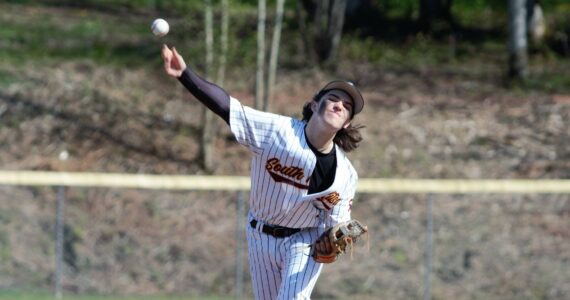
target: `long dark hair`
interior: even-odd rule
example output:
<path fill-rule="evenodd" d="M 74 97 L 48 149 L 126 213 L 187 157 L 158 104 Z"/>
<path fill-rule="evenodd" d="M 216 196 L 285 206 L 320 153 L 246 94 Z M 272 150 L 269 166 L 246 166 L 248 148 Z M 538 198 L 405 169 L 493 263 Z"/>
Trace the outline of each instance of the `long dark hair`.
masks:
<path fill-rule="evenodd" d="M 344 152 L 349 152 L 359 147 L 359 143 L 363 140 L 360 129 L 365 127 L 361 125 L 354 125 L 350 122 L 349 126 L 338 131 L 332 141 L 339 146 Z M 302 121 L 308 122 L 312 116 L 313 112 L 311 108 L 311 102 L 308 102 L 303 106 L 302 115 L 303 116 Z M 313 101 L 318 103 L 322 97 L 329 90 L 322 90 L 313 97 Z M 353 115 L 351 118 L 355 116 Z"/>

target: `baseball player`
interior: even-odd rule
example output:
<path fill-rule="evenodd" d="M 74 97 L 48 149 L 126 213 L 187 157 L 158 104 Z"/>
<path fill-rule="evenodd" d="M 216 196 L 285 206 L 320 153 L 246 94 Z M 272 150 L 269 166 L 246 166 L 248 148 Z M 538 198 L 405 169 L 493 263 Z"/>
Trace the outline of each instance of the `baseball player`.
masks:
<path fill-rule="evenodd" d="M 220 87 L 201 78 L 186 65 L 183 58 L 175 49 L 163 45 L 162 56 L 166 73 L 178 79 L 196 98 L 224 120 L 229 126 L 237 141 L 252 152 L 251 169 L 251 188 L 247 228 L 248 254 L 254 294 L 256 299 L 309 299 L 323 265 L 311 257 L 312 251 L 330 252 L 332 245 L 328 239 L 318 239 L 326 229 L 340 222 L 350 220 L 351 208 L 357 182 L 357 174 L 344 152 L 356 149 L 362 138 L 359 132 L 360 127 L 351 125 L 352 118 L 361 111 L 364 104 L 363 97 L 352 83 L 344 81 L 332 81 L 321 90 L 303 108 L 303 120 L 260 111 L 244 106 Z"/>

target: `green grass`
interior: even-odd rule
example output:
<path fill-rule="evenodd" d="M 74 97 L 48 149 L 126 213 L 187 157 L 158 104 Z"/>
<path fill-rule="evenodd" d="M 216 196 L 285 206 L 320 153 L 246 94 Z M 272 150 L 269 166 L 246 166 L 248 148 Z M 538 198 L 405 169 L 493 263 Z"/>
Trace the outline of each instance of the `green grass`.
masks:
<path fill-rule="evenodd" d="M 3 4 L 0 10 L 0 57 L 0 87 L 5 87 L 18 80 L 12 72 L 3 71 L 3 64 L 13 69 L 21 65 L 56 65 L 63 62 L 78 61 L 91 61 L 98 65 L 110 65 L 122 67 L 159 68 L 161 63 L 159 52 L 162 43 L 177 45 L 192 66 L 202 71 L 205 54 L 202 13 L 199 9 L 184 17 L 172 15 L 167 18 L 171 24 L 171 33 L 164 38 L 158 39 L 150 34 L 149 25 L 153 15 L 108 11 L 89 8 L 78 8 L 54 10 L 41 6 L 14 4 Z M 436 40 L 419 34 L 399 42 L 359 37 L 355 34 L 345 33 L 342 44 L 342 59 L 382 66 L 395 66 L 413 69 L 422 68 L 449 68 L 471 66 L 470 70 L 481 70 L 483 75 L 486 69 L 506 64 L 506 44 L 502 39 L 491 36 L 480 42 L 459 41 L 455 48 L 450 48 L 448 41 Z M 239 68 L 254 70 L 256 57 L 255 14 L 243 12 L 244 7 L 255 10 L 255 6 L 247 6 L 244 0 L 239 6 L 241 13 L 234 12 L 231 18 L 230 51 L 228 55 L 228 70 Z M 568 77 L 555 72 L 544 72 L 540 74 L 532 74 L 524 88 L 551 92 L 569 91 Z M 298 50 L 295 43 L 284 44 L 280 56 L 281 65 L 286 65 Z M 122 5 L 149 5 L 153 1 L 125 0 Z M 404 5 L 389 0 L 394 9 L 416 5 L 409 1 Z M 570 66 L 567 59 L 553 57 L 554 64 Z M 484 0 L 469 5 L 487 5 Z M 292 33 L 283 32 L 284 37 L 296 36 Z M 101 6 L 110 5 L 111 1 L 100 2 Z M 457 2 L 458 7 L 468 4 Z"/>
<path fill-rule="evenodd" d="M 92 61 L 99 65 L 106 65 L 143 68 L 148 67 L 153 69 L 161 65 L 160 48 L 162 44 L 175 45 L 188 58 L 200 58 L 189 60 L 194 66 L 202 67 L 205 55 L 203 19 L 202 11 L 195 10 L 184 16 L 160 15 L 169 21 L 171 28 L 170 34 L 162 38 L 154 37 L 150 31 L 150 24 L 156 14 L 138 14 L 130 12 L 111 12 L 89 8 L 54 9 L 36 5 L 2 4 L 0 11 L 0 42 L 0 61 L 4 64 L 15 66 L 27 63 L 54 65 L 58 63 L 81 60 Z M 228 55 L 228 64 L 237 66 L 250 65 L 255 62 L 255 43 L 255 31 L 251 29 L 251 22 L 233 12 L 231 31 L 229 44 L 232 50 Z M 0 73 L 0 84 L 6 80 Z M 18 18 L 12 17 L 18 13 Z"/>
<path fill-rule="evenodd" d="M 9 86 L 9 85 L 18 81 L 18 79 L 16 75 L 6 70 L 4 70 L 0 68 L 0 87 L 4 87 Z"/>
<path fill-rule="evenodd" d="M 524 92 L 527 91 L 539 90 L 544 91 L 550 93 L 565 93 L 569 92 L 570 82 L 570 76 L 565 75 L 556 73 L 544 73 L 546 74 L 530 75 L 524 79 L 513 81 L 510 87 L 512 90 Z"/>
<path fill-rule="evenodd" d="M 0 60 L 14 65 L 28 62 L 53 63 L 75 60 L 90 60 L 100 64 L 111 64 L 129 66 L 144 66 L 151 62 L 159 63 L 159 57 L 160 46 L 163 42 L 170 43 L 181 43 L 182 37 L 190 28 L 184 25 L 182 20 L 173 20 L 171 26 L 181 29 L 162 39 L 156 38 L 150 34 L 149 25 L 152 17 L 129 14 L 111 14 L 85 9 L 62 9 L 60 14 L 48 9 L 43 10 L 38 6 L 31 6 L 36 10 L 20 5 L 3 5 L 0 15 L 0 21 L 3 25 L 0 29 L 0 39 L 2 43 L 0 50 Z M 14 13 L 19 13 L 19 18 L 12 18 Z"/>
<path fill-rule="evenodd" d="M 449 44 L 419 34 L 409 39 L 404 45 L 400 43 L 376 40 L 370 37 L 364 39 L 353 36 L 343 36 L 343 55 L 348 60 L 385 67 L 390 66 L 412 70 L 431 69 L 437 72 L 442 70 L 451 71 L 459 76 L 466 75 L 470 81 L 474 78 L 486 78 L 490 73 L 497 77 L 498 86 L 502 86 L 501 82 L 505 81 L 507 70 L 507 46 L 503 40 L 491 37 L 481 42 L 462 41 L 457 43 L 453 49 Z M 570 69 L 570 60 L 559 56 L 548 49 L 544 48 L 542 53 L 530 54 L 528 77 L 523 80 L 512 82 L 509 87 L 516 90 L 525 91 L 539 91 L 549 93 L 570 93 L 570 77 L 566 70 Z"/>

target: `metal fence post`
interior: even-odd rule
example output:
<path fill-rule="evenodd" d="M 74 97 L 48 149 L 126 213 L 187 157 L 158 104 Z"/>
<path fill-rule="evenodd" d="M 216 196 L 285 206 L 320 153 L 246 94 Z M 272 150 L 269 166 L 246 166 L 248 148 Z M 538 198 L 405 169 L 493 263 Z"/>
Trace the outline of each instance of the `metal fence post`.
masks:
<path fill-rule="evenodd" d="M 426 205 L 427 206 L 426 213 L 426 232 L 425 255 L 425 262 L 424 285 L 424 300 L 431 300 L 432 277 L 431 279 L 432 272 L 433 260 L 433 203 L 432 194 L 427 194 Z"/>
<path fill-rule="evenodd" d="M 237 197 L 237 211 L 236 242 L 236 288 L 235 295 L 236 299 L 243 299 L 244 293 L 243 283 L 244 279 L 243 253 L 244 243 L 244 225 L 245 209 L 243 191 L 239 191 Z"/>
<path fill-rule="evenodd" d="M 65 194 L 65 186 L 59 186 L 57 191 L 56 214 L 56 222 L 55 226 L 56 240 L 56 245 L 55 270 L 54 282 L 55 286 L 55 299 L 62 299 L 62 284 L 61 284 L 63 272 L 63 252 L 64 230 L 64 216 Z"/>

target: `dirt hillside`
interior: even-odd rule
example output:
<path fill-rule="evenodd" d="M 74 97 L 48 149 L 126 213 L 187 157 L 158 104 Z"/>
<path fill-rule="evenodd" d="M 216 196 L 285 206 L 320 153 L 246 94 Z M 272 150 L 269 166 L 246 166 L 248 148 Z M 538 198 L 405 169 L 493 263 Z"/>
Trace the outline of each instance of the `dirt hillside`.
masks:
<path fill-rule="evenodd" d="M 501 79 L 504 71 L 489 61 L 456 68 L 418 66 L 413 68 L 377 65 L 360 62 L 342 63 L 336 72 L 281 70 L 273 99 L 271 111 L 299 117 L 302 106 L 322 84 L 333 78 L 357 78 L 367 104 L 355 122 L 365 125 L 361 147 L 349 155 L 361 177 L 381 178 L 538 179 L 570 178 L 570 94 L 506 88 Z M 18 79 L 3 85 L 0 94 L 0 165 L 3 170 L 34 170 L 171 174 L 248 175 L 249 153 L 236 143 L 224 122 L 218 121 L 214 169 L 206 173 L 197 162 L 202 109 L 176 81 L 165 77 L 159 69 L 114 67 L 75 59 L 69 62 L 19 67 L 2 64 L 2 73 Z M 65 289 L 67 293 L 134 294 L 232 295 L 235 291 L 236 248 L 240 243 L 235 193 L 211 192 L 180 192 L 73 188 L 66 191 Z M 570 293 L 570 199 L 569 195 L 436 195 L 434 199 L 434 243 L 433 288 L 434 299 L 566 299 Z M 352 216 L 368 223 L 371 231 L 367 245 L 326 269 L 315 289 L 314 299 L 419 299 L 423 292 L 426 195 L 386 195 L 358 194 Z M 2 186 L 0 196 L 0 289 L 47 289 L 53 283 L 55 188 Z M 248 105 L 253 102 L 253 76 L 245 76 L 238 71 L 228 73 L 227 90 Z M 71 157 L 63 163 L 57 155 L 67 150 Z M 251 295 L 247 274 L 245 292 Z"/>

